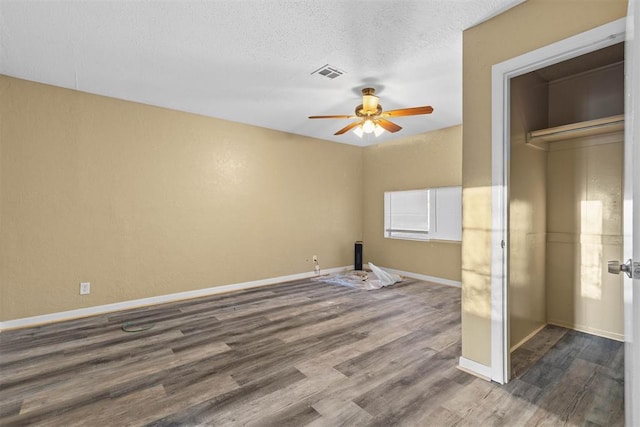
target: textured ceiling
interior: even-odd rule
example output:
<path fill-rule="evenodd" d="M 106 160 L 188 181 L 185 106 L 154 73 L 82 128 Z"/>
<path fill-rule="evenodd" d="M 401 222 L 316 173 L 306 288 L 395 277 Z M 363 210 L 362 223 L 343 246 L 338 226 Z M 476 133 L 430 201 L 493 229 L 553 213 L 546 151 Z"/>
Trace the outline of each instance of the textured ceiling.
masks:
<path fill-rule="evenodd" d="M 58 1 L 0 0 L 0 73 L 20 78 L 138 102 L 180 110 L 348 144 L 365 145 L 455 125 L 462 122 L 462 31 L 524 0 L 430 0 L 410 1 L 308 0 L 302 1 L 236 0 L 202 1 Z M 308 120 L 308 115 L 351 114 L 360 101 L 362 87 L 375 87 L 385 110 L 431 104 L 435 110 L 432 115 L 396 118 L 395 122 L 404 128 L 393 136 L 387 133 L 377 138 L 367 134 L 362 140 L 351 132 L 337 137 L 332 134 L 347 124 L 349 120 Z M 311 73 L 327 63 L 345 72 L 333 80 Z"/>

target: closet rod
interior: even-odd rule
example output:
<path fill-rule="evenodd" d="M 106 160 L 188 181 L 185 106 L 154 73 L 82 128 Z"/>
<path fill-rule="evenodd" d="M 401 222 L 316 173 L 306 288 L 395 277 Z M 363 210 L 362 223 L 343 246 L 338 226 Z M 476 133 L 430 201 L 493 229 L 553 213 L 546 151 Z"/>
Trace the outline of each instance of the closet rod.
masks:
<path fill-rule="evenodd" d="M 532 142 L 541 141 L 548 142 L 601 134 L 624 130 L 624 115 L 617 115 L 609 117 L 581 122 L 528 132 L 527 137 L 527 142 Z"/>

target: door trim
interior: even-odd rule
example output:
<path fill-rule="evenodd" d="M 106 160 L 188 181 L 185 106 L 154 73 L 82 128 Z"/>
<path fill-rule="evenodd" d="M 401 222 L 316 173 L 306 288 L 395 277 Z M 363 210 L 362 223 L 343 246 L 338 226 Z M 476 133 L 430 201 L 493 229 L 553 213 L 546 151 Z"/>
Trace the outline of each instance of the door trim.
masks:
<path fill-rule="evenodd" d="M 509 379 L 508 366 L 509 350 L 507 288 L 508 267 L 507 263 L 508 237 L 509 168 L 510 150 L 510 79 L 532 71 L 588 53 L 621 42 L 625 40 L 625 17 L 612 22 L 494 65 L 492 69 L 492 223 L 491 301 L 491 380 L 504 385 Z"/>

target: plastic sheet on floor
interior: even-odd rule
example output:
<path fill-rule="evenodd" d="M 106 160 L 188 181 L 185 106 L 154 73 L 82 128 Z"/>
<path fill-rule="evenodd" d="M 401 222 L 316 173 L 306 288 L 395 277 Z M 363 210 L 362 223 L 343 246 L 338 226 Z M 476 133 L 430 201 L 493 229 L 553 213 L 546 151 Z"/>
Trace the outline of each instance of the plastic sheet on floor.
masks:
<path fill-rule="evenodd" d="M 363 271 L 355 270 L 339 273 L 332 274 L 315 278 L 312 280 L 337 285 L 358 289 L 367 290 L 374 290 L 389 286 L 402 281 L 402 276 L 385 271 L 369 262 L 369 267 L 372 271 Z"/>

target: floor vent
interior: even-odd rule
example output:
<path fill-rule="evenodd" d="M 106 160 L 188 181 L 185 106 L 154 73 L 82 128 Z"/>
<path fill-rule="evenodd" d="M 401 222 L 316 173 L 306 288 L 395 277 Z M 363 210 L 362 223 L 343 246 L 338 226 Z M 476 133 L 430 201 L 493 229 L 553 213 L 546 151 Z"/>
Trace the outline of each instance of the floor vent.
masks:
<path fill-rule="evenodd" d="M 340 76 L 345 72 L 340 70 L 339 69 L 328 64 L 326 64 L 313 72 L 310 74 L 318 74 L 322 76 L 326 77 L 330 79 L 333 79 Z"/>

